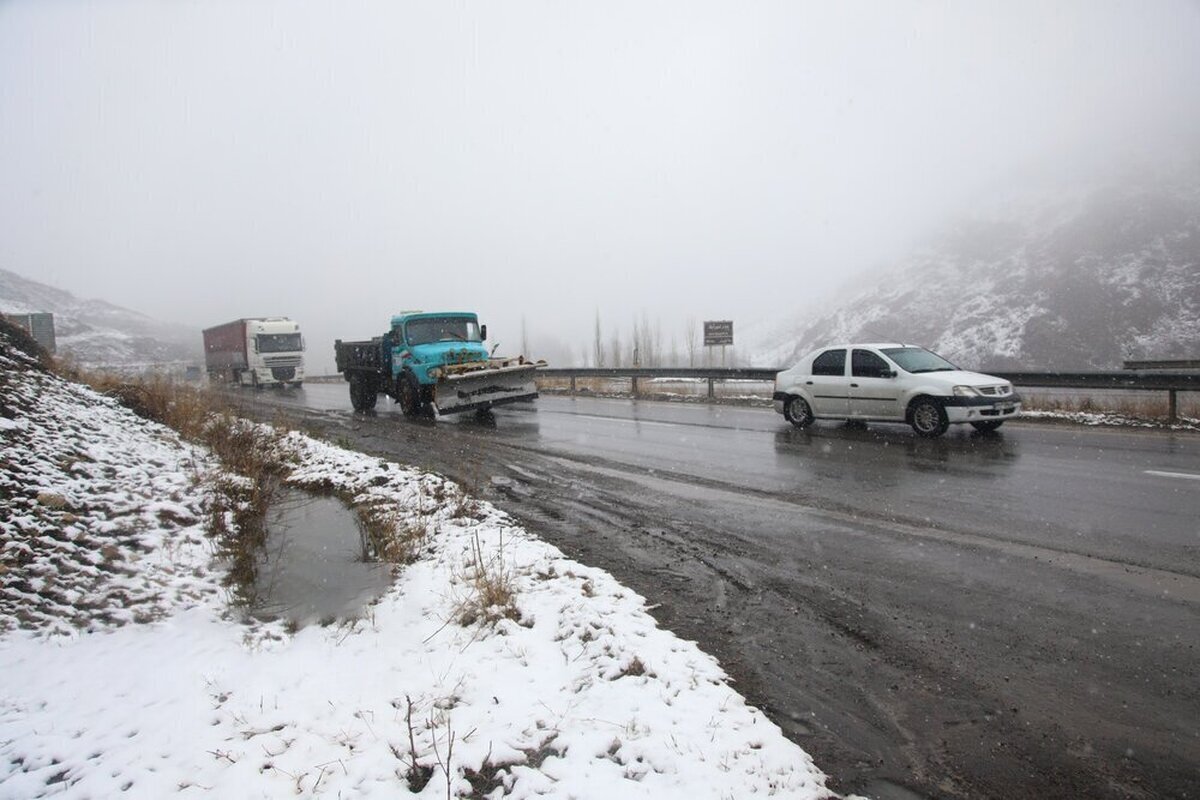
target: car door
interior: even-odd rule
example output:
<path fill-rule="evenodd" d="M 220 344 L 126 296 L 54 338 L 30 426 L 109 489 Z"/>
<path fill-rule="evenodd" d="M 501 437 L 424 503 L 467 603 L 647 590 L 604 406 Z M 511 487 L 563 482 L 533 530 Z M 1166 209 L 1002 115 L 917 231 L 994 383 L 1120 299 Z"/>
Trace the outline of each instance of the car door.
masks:
<path fill-rule="evenodd" d="M 900 407 L 901 385 L 892 366 L 883 357 L 871 350 L 863 348 L 854 348 L 851 353 L 850 370 L 851 375 L 848 386 L 850 417 L 867 419 L 897 419 L 903 417 L 903 411 Z"/>
<path fill-rule="evenodd" d="M 843 348 L 834 348 L 823 352 L 814 358 L 809 375 L 804 380 L 813 398 L 814 414 L 819 417 L 847 418 L 849 411 L 848 378 L 847 371 L 847 350 Z"/>

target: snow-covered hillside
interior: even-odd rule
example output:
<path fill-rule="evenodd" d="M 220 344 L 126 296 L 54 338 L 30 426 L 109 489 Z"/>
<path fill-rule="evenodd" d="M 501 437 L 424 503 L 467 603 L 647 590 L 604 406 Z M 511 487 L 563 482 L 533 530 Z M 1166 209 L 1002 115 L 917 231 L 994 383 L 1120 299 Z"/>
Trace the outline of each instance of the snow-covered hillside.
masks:
<path fill-rule="evenodd" d="M 1061 192 L 1052 198 L 1028 196 L 965 220 L 912 256 L 859 282 L 866 287 L 830 313 L 775 326 L 772 340 L 759 344 L 759 364 L 788 365 L 805 352 L 833 341 L 896 340 L 926 345 L 968 368 L 1099 369 L 1119 367 L 1124 358 L 1200 358 L 1200 172 L 1191 171 L 1165 178 Z"/>
<path fill-rule="evenodd" d="M 160 322 L 144 315 L 100 300 L 82 300 L 67 292 L 26 278 L 0 268 L 0 313 L 53 313 L 58 352 L 86 366 L 120 366 L 200 361 L 202 356 L 200 331 L 184 326 Z"/>

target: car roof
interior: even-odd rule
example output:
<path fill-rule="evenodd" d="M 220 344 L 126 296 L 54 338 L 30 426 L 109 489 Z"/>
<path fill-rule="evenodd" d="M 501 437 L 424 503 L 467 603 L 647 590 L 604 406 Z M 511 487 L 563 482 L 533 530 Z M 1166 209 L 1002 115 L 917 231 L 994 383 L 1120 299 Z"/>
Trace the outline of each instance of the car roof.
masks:
<path fill-rule="evenodd" d="M 899 343 L 897 342 L 856 342 L 854 343 L 839 343 L 831 344 L 820 347 L 812 352 L 815 353 L 831 349 L 853 348 L 856 347 L 863 348 L 863 347 L 876 349 L 910 347 L 921 347 L 920 345 Z"/>

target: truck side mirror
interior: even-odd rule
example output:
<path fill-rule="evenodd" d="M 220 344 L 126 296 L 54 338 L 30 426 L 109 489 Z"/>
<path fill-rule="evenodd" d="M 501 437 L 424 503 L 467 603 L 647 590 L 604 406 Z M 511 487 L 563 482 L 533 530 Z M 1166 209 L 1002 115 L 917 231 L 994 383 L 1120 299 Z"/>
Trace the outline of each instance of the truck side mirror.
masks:
<path fill-rule="evenodd" d="M 480 331 L 481 341 L 487 341 L 487 325 L 480 325 Z"/>

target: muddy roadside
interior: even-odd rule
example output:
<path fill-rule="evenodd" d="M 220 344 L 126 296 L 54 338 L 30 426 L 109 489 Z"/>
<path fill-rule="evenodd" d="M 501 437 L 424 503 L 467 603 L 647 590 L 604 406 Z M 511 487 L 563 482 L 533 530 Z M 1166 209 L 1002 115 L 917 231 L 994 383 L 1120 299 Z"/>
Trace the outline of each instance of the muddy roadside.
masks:
<path fill-rule="evenodd" d="M 877 797 L 1152 796 L 1187 791 L 1187 766 L 1172 758 L 1170 743 L 1139 742 L 1138 759 L 1105 757 L 1118 745 L 1079 733 L 1096 727 L 1095 713 L 1046 692 L 1042 678 L 1056 654 L 1037 652 L 1040 642 L 1070 636 L 1083 611 L 1064 614 L 1020 643 L 1012 629 L 974 638 L 968 647 L 953 634 L 964 604 L 988 604 L 998 617 L 1008 599 L 987 586 L 955 601 L 916 567 L 881 576 L 876 545 L 907 535 L 899 530 L 877 530 L 879 521 L 854 522 L 752 497 L 737 498 L 721 487 L 683 486 L 614 464 L 586 463 L 539 451 L 523 440 L 474 425 L 442 425 L 385 414 L 370 416 L 288 410 L 297 425 L 345 445 L 445 474 L 497 505 L 570 556 L 606 570 L 647 598 L 658 621 L 718 657 L 749 701 L 762 708 L 830 774 L 832 789 Z"/>

